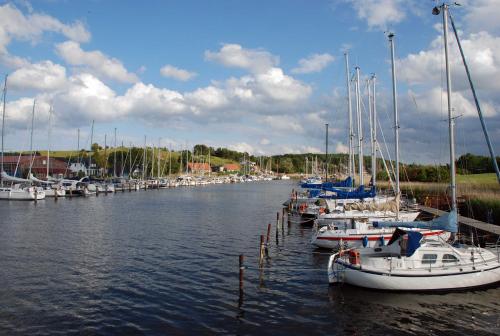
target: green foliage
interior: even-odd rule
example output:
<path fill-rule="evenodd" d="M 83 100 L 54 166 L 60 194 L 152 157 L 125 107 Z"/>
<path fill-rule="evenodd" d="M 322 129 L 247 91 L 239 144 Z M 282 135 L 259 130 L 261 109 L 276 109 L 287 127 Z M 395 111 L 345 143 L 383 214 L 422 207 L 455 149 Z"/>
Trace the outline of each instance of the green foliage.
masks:
<path fill-rule="evenodd" d="M 457 169 L 460 174 L 468 174 L 489 173 L 494 173 L 493 163 L 490 157 L 475 155 L 468 153 L 459 157 L 457 161 Z M 500 166 L 500 157 L 496 157 L 497 163 Z"/>

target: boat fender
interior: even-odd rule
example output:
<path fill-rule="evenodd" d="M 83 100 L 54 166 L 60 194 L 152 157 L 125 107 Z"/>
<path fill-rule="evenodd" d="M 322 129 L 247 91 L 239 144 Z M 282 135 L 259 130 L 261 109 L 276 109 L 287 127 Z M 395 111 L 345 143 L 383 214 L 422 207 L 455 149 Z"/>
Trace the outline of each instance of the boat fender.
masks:
<path fill-rule="evenodd" d="M 363 247 L 367 247 L 368 245 L 368 238 L 369 237 L 365 236 L 362 238 L 362 243 Z"/>
<path fill-rule="evenodd" d="M 357 250 L 350 250 L 349 253 L 349 263 L 352 265 L 360 265 L 360 252 Z"/>
<path fill-rule="evenodd" d="M 384 246 L 385 244 L 384 238 L 385 237 L 381 236 L 379 238 L 379 246 Z"/>

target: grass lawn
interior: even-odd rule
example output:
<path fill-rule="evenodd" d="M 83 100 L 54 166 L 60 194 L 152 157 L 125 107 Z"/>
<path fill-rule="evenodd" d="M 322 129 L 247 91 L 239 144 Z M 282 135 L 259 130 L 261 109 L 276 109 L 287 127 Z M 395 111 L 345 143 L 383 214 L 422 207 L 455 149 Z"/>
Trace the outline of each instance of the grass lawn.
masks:
<path fill-rule="evenodd" d="M 497 180 L 496 175 L 495 173 L 486 173 L 482 174 L 478 174 L 462 175 L 457 175 L 457 183 L 466 183 L 483 184 L 487 184 L 491 183 L 494 184 L 498 184 Z"/>

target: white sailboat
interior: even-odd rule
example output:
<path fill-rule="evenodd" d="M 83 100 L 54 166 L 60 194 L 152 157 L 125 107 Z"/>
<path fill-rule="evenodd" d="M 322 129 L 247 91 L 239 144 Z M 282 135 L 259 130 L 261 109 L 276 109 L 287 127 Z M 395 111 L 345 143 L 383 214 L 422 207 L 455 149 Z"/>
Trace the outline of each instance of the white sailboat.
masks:
<path fill-rule="evenodd" d="M 0 182 L 0 199 L 5 200 L 40 200 L 45 198 L 45 193 L 38 188 L 30 185 L 32 181 L 10 176 L 4 171 L 4 143 L 6 103 L 7 81 L 8 76 L 6 75 L 4 84 L 3 101 L 1 147 Z M 9 187 L 6 182 L 11 182 Z"/>
<path fill-rule="evenodd" d="M 493 250 L 479 247 L 473 245 L 451 244 L 441 239 L 425 239 L 420 232 L 415 232 L 411 229 L 397 229 L 387 246 L 379 246 L 374 248 L 352 249 L 334 254 L 330 257 L 328 265 L 328 277 L 330 283 L 344 282 L 349 284 L 372 289 L 395 291 L 459 290 L 489 285 L 500 282 L 500 249 Z M 447 3 L 433 9 L 433 14 L 437 15 L 442 11 L 443 18 L 444 44 L 446 71 L 450 153 L 450 187 L 452 196 L 451 209 L 450 213 L 428 223 L 422 222 L 405 223 L 401 222 L 390 223 L 384 222 L 376 226 L 387 227 L 393 226 L 404 227 L 423 227 L 430 226 L 434 228 L 445 229 L 454 234 L 457 230 L 454 133 L 454 120 L 451 102 L 451 83 L 450 68 L 448 58 L 448 46 L 447 37 L 449 9 Z"/>

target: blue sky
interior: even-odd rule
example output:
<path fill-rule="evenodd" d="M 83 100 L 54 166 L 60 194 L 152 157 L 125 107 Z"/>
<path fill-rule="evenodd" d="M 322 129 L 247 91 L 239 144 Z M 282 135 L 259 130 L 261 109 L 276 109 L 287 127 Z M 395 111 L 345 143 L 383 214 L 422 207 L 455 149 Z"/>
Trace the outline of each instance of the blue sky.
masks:
<path fill-rule="evenodd" d="M 200 143 L 247 151 L 256 155 L 287 153 L 322 152 L 324 147 L 324 123 L 330 123 L 330 148 L 337 152 L 345 151 L 347 138 L 345 73 L 343 51 L 349 50 L 351 67 L 360 66 L 363 80 L 373 72 L 377 75 L 377 108 L 380 122 L 379 139 L 384 135 L 392 156 L 390 69 L 387 31 L 395 31 L 401 123 L 401 148 L 403 161 L 435 163 L 447 161 L 446 114 L 444 101 L 441 19 L 429 13 L 435 3 L 397 0 L 279 1 L 146 1 L 140 4 L 133 1 L 4 1 L 0 8 L 0 73 L 9 75 L 6 120 L 6 149 L 11 150 L 27 149 L 29 144 L 29 128 L 33 99 L 37 100 L 36 115 L 35 148 L 47 148 L 48 112 L 51 103 L 54 109 L 51 147 L 57 149 L 76 148 L 77 128 L 81 130 L 80 145 L 89 147 L 90 123 L 95 120 L 95 141 L 103 144 L 105 133 L 109 142 L 116 127 L 119 143 L 142 145 L 146 134 L 149 144 L 160 144 L 178 149 Z M 468 0 L 452 10 L 458 25 L 495 145 L 500 145 L 500 122 L 497 111 L 500 103 L 495 77 L 500 70 L 500 25 L 496 19 L 500 13 L 494 0 Z M 457 148 L 459 152 L 488 153 L 458 56 L 454 50 L 453 72 L 455 109 L 462 117 L 457 120 Z M 365 135 L 369 117 L 364 110 Z"/>

